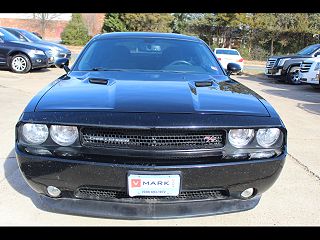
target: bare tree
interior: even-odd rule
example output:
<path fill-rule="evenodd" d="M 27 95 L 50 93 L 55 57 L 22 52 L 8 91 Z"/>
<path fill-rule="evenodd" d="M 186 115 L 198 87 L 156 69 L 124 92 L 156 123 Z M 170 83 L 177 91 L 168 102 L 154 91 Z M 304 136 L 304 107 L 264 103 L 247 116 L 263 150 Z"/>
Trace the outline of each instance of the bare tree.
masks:
<path fill-rule="evenodd" d="M 40 26 L 40 33 L 44 38 L 45 34 L 45 31 L 47 27 L 51 20 L 52 20 L 60 16 L 60 14 L 56 13 L 34 13 L 33 16 L 33 18 L 39 20 Z"/>

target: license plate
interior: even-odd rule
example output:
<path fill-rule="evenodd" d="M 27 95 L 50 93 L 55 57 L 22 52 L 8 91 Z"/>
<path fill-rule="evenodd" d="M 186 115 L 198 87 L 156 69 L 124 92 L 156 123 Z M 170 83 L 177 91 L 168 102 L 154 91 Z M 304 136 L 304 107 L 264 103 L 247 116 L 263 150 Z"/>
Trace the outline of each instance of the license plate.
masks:
<path fill-rule="evenodd" d="M 152 175 L 140 174 L 128 174 L 128 188 L 130 197 L 139 196 L 175 196 L 179 195 L 180 189 L 180 175 L 176 175 L 172 174 L 168 175 L 160 175 L 156 174 Z"/>

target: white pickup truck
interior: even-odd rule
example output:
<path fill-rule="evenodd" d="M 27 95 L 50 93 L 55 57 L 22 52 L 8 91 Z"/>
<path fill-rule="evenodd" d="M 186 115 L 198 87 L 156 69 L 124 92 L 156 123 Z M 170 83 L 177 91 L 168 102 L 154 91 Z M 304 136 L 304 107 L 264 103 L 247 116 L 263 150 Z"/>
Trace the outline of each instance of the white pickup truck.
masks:
<path fill-rule="evenodd" d="M 303 61 L 300 66 L 299 77 L 300 81 L 303 83 L 309 84 L 315 88 L 320 88 L 319 80 L 320 78 L 320 55 L 319 57 L 311 58 L 309 58 Z"/>

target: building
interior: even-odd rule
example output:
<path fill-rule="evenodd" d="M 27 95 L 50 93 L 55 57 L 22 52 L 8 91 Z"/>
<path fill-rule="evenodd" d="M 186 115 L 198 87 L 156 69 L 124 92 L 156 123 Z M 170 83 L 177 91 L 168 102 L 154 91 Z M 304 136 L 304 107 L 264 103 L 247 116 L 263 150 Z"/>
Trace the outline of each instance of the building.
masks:
<path fill-rule="evenodd" d="M 61 34 L 68 23 L 71 19 L 72 15 L 71 13 L 0 13 L 0 26 L 7 27 L 12 27 L 19 28 L 27 30 L 31 32 L 36 32 L 43 36 L 44 39 L 53 41 L 57 41 L 57 42 L 61 40 Z M 88 28 L 89 35 L 93 36 L 101 32 L 105 14 L 101 13 L 91 13 L 89 14 L 82 14 L 83 19 Z"/>

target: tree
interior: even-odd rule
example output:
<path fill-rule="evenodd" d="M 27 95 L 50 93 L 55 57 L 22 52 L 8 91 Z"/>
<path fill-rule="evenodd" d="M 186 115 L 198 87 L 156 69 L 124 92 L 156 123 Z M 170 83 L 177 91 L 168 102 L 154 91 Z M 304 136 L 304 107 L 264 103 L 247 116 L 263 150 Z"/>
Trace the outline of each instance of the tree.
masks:
<path fill-rule="evenodd" d="M 173 19 L 171 23 L 171 28 L 173 33 L 187 34 L 190 23 L 191 18 L 192 18 L 191 14 L 187 13 L 174 13 L 173 15 L 172 13 Z"/>
<path fill-rule="evenodd" d="M 61 15 L 57 13 L 34 13 L 33 16 L 34 19 L 38 19 L 40 23 L 40 33 L 43 38 L 45 35 L 45 31 L 51 20 L 52 20 Z"/>
<path fill-rule="evenodd" d="M 105 17 L 103 28 L 103 31 L 106 32 L 122 32 L 127 31 L 123 17 L 124 14 L 118 13 L 107 13 Z"/>
<path fill-rule="evenodd" d="M 193 16 L 192 21 L 191 19 L 189 31 L 192 32 L 202 39 L 206 42 L 211 46 L 213 43 L 213 35 L 214 37 L 216 33 L 214 31 L 214 15 L 211 13 L 208 13 L 204 14 L 200 14 Z"/>
<path fill-rule="evenodd" d="M 88 36 L 88 31 L 82 19 L 81 14 L 77 13 L 78 14 L 72 14 L 72 18 L 62 33 L 61 36 L 63 43 L 73 45 L 83 45 L 87 43 L 90 39 L 89 34 Z"/>
<path fill-rule="evenodd" d="M 128 31 L 135 31 L 156 32 L 172 32 L 170 25 L 174 17 L 170 14 L 166 13 L 127 13 L 123 15 L 123 20 Z"/>
<path fill-rule="evenodd" d="M 156 32 L 172 32 L 170 24 L 172 23 L 173 17 L 171 14 L 165 13 L 111 13 L 107 14 L 104 22 L 103 30 L 106 32 L 132 31 Z"/>

